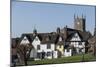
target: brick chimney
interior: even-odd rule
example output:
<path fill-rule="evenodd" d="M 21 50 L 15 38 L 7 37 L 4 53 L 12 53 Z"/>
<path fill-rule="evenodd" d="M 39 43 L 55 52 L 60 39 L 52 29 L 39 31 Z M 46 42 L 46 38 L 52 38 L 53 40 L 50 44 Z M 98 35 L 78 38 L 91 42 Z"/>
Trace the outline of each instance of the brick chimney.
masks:
<path fill-rule="evenodd" d="M 67 24 L 64 28 L 64 40 L 66 40 L 67 36 Z"/>

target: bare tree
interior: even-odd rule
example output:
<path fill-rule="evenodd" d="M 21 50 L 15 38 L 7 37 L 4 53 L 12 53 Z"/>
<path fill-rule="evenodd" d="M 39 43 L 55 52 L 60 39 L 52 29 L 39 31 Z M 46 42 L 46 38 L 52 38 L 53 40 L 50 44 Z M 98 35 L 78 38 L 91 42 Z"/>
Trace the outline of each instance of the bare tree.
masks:
<path fill-rule="evenodd" d="M 20 56 L 21 62 L 21 63 L 25 63 L 23 64 L 27 66 L 27 61 L 29 57 L 31 49 L 33 48 L 31 44 L 22 44 L 17 46 L 17 50 Z"/>

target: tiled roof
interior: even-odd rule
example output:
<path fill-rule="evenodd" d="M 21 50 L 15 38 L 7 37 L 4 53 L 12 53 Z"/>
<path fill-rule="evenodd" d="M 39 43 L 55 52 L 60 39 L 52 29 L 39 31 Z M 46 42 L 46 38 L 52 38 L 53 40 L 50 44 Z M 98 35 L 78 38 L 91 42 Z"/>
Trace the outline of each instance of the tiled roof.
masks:
<path fill-rule="evenodd" d="M 35 35 L 32 34 L 34 33 L 26 33 L 22 34 L 21 38 L 22 40 L 24 36 L 26 36 L 30 42 L 31 44 L 32 42 L 36 36 L 38 36 L 42 44 L 51 43 L 58 43 L 59 36 L 63 37 L 62 38 L 63 39 L 64 39 L 63 36 L 65 34 L 63 33 L 57 34 L 56 32 L 53 32 L 49 33 L 38 33 Z M 83 41 L 87 41 L 90 36 L 89 32 L 84 32 L 77 30 L 69 28 L 67 28 L 67 36 L 66 41 L 70 41 L 70 40 L 76 32 L 77 33 L 78 33 L 82 40 Z"/>
<path fill-rule="evenodd" d="M 28 38 L 28 39 L 30 43 L 32 42 L 34 37 L 33 38 L 33 34 L 28 34 L 24 33 L 26 34 L 22 34 L 20 42 L 25 36 Z"/>
<path fill-rule="evenodd" d="M 82 40 L 83 41 L 87 41 L 89 37 L 90 39 L 91 35 L 89 32 L 87 32 L 83 31 L 85 32 L 78 30 L 68 28 L 67 30 L 68 32 L 67 36 L 68 36 L 66 40 L 66 41 L 70 41 L 70 40 L 73 36 L 75 33 L 79 33 L 78 34 Z"/>

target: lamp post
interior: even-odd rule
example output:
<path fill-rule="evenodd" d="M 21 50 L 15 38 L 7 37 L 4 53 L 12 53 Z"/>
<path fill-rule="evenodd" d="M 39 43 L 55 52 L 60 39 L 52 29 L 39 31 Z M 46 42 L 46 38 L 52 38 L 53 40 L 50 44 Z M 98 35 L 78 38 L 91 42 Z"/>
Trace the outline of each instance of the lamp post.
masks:
<path fill-rule="evenodd" d="M 82 62 L 84 62 L 84 52 L 82 52 Z M 82 47 L 82 49 L 83 49 L 83 48 Z"/>
<path fill-rule="evenodd" d="M 84 62 L 84 48 L 86 47 L 82 46 L 82 62 Z"/>

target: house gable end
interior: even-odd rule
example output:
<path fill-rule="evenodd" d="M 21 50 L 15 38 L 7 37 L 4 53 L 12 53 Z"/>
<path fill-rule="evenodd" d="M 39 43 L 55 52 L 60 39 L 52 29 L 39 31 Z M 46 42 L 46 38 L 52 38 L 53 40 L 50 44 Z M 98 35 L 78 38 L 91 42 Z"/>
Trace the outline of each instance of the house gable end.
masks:
<path fill-rule="evenodd" d="M 40 44 L 41 41 L 40 40 L 38 36 L 35 36 L 34 41 L 33 39 L 32 45 L 35 46 L 39 44 Z"/>
<path fill-rule="evenodd" d="M 62 37 L 60 35 L 59 40 L 60 41 L 62 41 Z"/>
<path fill-rule="evenodd" d="M 82 41 L 82 40 L 78 33 L 74 33 L 74 34 L 71 39 L 70 41 Z"/>
<path fill-rule="evenodd" d="M 21 44 L 25 44 L 23 45 L 28 44 L 30 43 L 27 37 L 25 36 L 24 36 L 20 43 Z"/>

